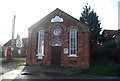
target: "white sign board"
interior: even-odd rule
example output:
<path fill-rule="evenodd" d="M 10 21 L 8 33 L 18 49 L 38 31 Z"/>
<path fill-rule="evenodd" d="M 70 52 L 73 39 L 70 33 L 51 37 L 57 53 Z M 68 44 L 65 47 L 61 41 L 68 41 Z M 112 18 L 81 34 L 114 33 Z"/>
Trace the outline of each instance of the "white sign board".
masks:
<path fill-rule="evenodd" d="M 64 48 L 64 54 L 68 54 L 68 48 Z"/>

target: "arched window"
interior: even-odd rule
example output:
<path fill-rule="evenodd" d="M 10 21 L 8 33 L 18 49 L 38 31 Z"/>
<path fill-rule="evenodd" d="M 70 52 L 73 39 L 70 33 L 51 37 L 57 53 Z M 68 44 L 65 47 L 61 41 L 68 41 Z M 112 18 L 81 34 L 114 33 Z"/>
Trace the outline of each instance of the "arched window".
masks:
<path fill-rule="evenodd" d="M 76 57 L 77 55 L 77 31 L 75 29 L 71 29 L 70 31 L 70 35 L 69 38 L 70 36 L 69 41 L 70 41 L 69 44 L 69 57 Z"/>
<path fill-rule="evenodd" d="M 52 46 L 61 46 L 61 42 L 59 41 L 54 41 L 52 44 Z"/>
<path fill-rule="evenodd" d="M 42 56 L 44 56 L 44 30 L 40 30 L 38 33 L 38 55 L 37 53 L 38 59 L 42 59 Z"/>

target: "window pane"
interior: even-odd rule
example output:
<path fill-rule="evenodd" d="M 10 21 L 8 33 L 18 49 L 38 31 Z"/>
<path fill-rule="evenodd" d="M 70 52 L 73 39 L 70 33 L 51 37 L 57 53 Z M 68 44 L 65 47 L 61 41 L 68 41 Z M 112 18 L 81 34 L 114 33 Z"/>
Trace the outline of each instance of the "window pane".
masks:
<path fill-rule="evenodd" d="M 71 44 L 71 49 L 75 47 L 73 46 L 75 45 Z"/>
<path fill-rule="evenodd" d="M 71 49 L 71 54 L 76 54 L 75 50 L 76 51 L 75 49 Z"/>
<path fill-rule="evenodd" d="M 76 50 L 74 48 L 73 53 L 73 54 L 77 54 L 75 52 Z"/>
<path fill-rule="evenodd" d="M 72 44 L 72 49 L 75 49 L 75 44 Z"/>
<path fill-rule="evenodd" d="M 71 54 L 73 54 L 73 50 L 71 48 Z"/>
<path fill-rule="evenodd" d="M 71 44 L 75 43 L 74 42 L 74 39 L 72 37 L 71 39 Z"/>

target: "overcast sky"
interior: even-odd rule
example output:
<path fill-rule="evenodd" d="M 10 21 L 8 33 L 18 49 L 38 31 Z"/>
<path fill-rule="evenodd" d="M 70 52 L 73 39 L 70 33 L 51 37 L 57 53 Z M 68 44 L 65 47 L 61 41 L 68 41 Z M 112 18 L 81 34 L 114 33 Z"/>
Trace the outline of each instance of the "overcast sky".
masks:
<path fill-rule="evenodd" d="M 118 29 L 118 1 L 120 0 L 0 0 L 0 29 L 0 44 L 4 44 L 5 43 L 12 38 L 12 19 L 15 13 L 16 17 L 15 31 L 15 35 L 14 38 L 16 38 L 16 34 L 19 33 L 23 39 L 24 38 L 27 37 L 27 33 L 28 33 L 27 29 L 32 25 L 54 10 L 57 8 L 58 8 L 74 17 L 78 19 L 81 15 L 81 13 L 83 10 L 83 8 L 86 4 L 87 3 L 92 7 L 99 17 L 99 19 L 101 22 L 101 27 L 104 29 L 109 29 L 114 30 Z"/>

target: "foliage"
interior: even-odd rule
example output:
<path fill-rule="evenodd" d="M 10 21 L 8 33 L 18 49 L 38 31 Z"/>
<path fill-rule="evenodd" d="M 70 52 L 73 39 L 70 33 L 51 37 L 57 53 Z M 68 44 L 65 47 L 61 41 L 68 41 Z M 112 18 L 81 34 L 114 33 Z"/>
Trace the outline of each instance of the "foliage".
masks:
<path fill-rule="evenodd" d="M 87 24 L 90 28 L 89 27 L 90 33 L 90 42 L 92 43 L 93 42 L 97 43 L 98 40 L 99 42 L 100 32 L 101 31 L 100 24 L 101 24 L 99 20 L 98 19 L 97 13 L 93 11 L 95 10 L 92 9 L 92 11 L 90 6 L 88 6 L 88 4 L 82 9 L 84 9 L 82 13 L 80 14 L 83 16 L 80 17 L 80 21 L 82 21 L 82 22 Z"/>

